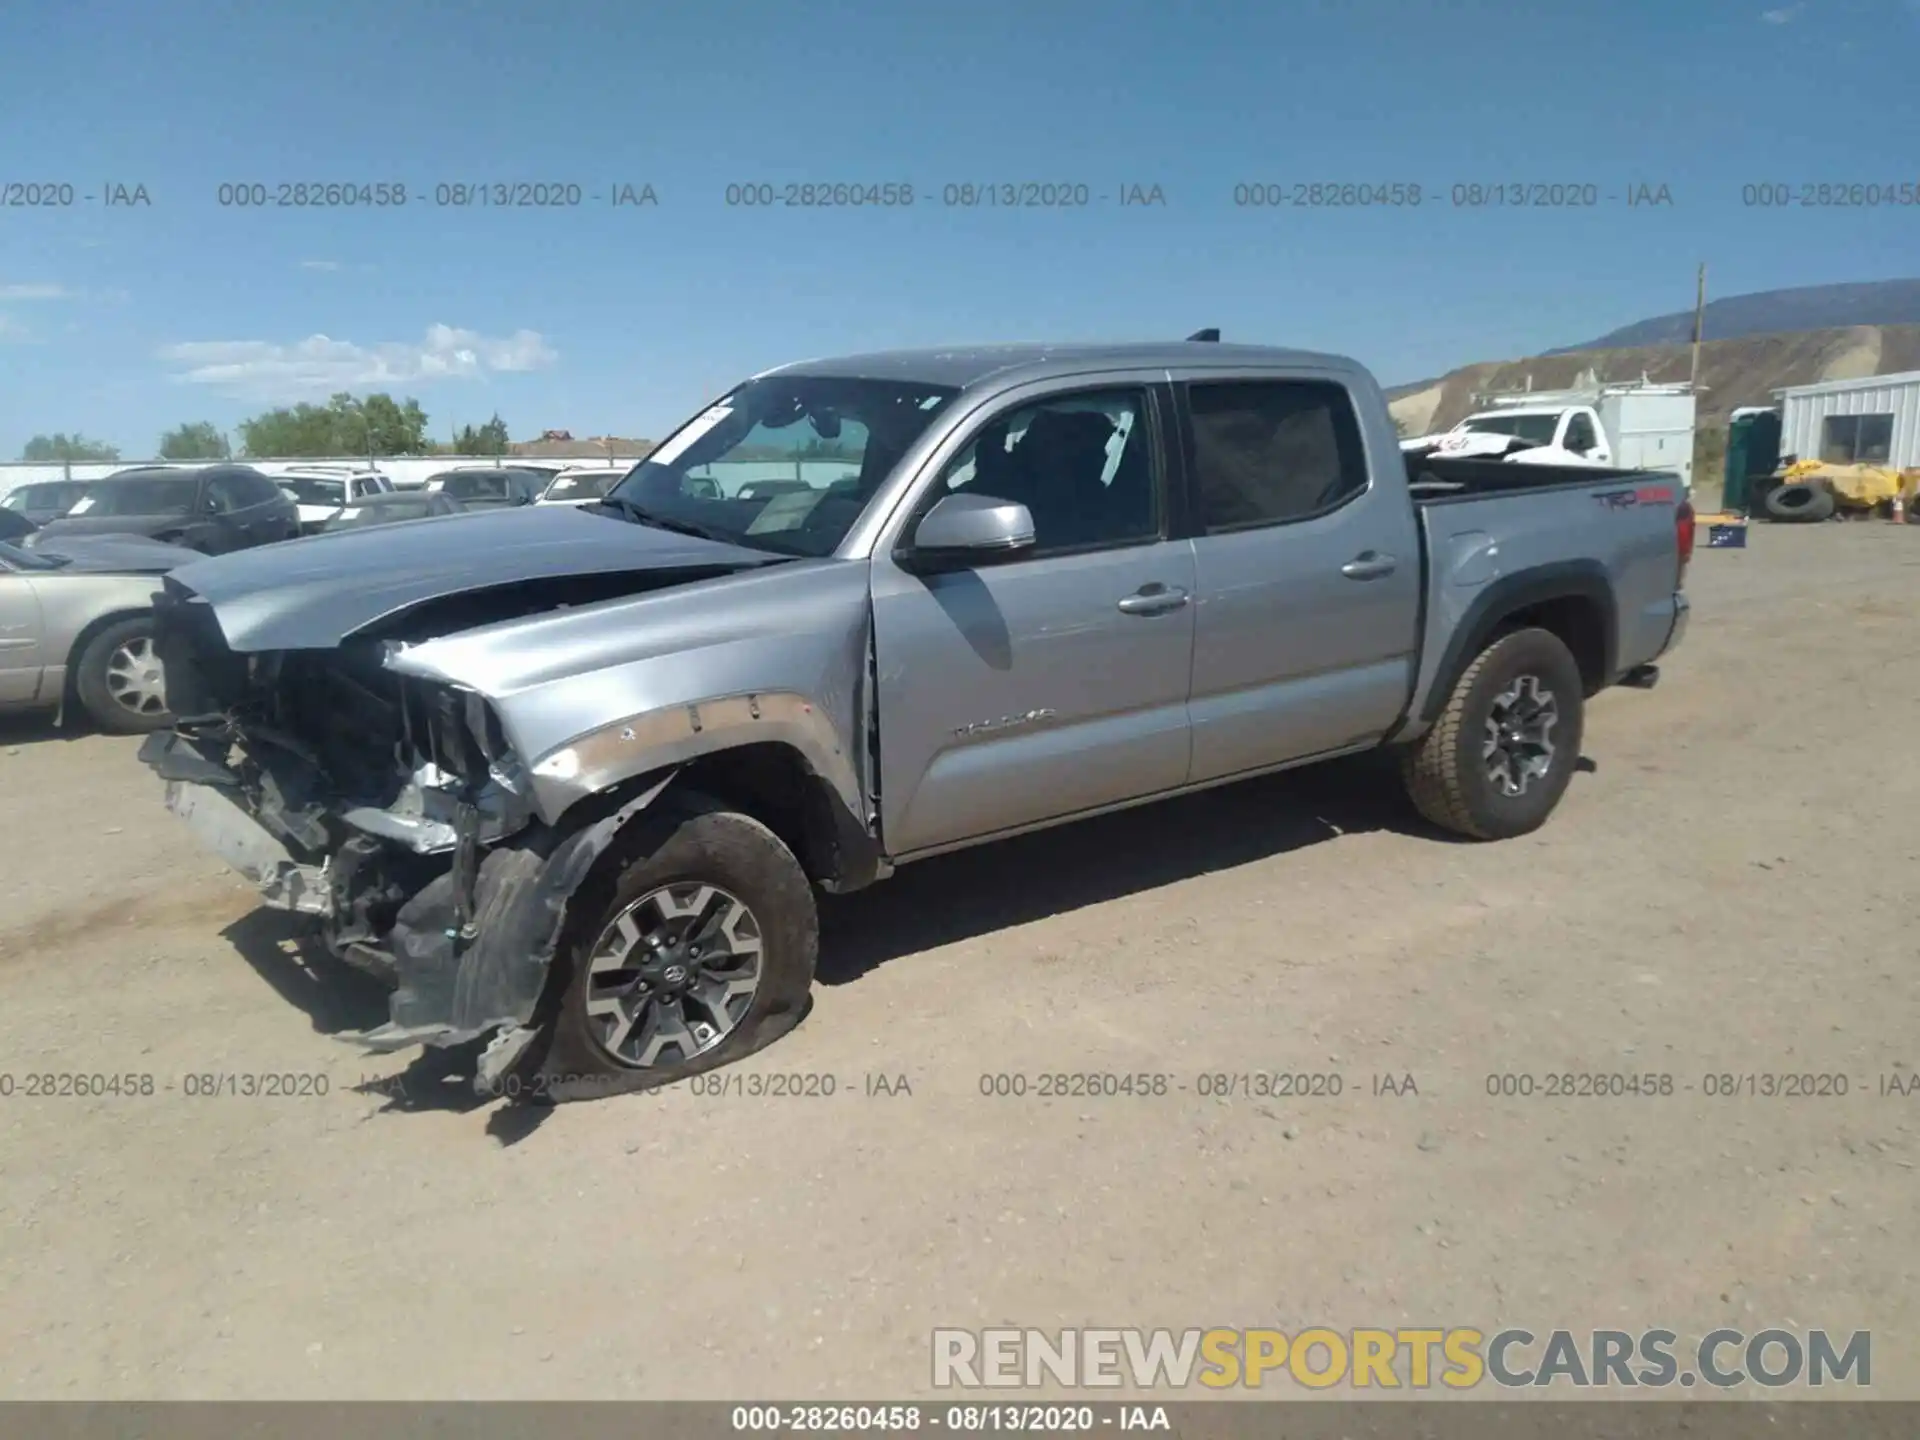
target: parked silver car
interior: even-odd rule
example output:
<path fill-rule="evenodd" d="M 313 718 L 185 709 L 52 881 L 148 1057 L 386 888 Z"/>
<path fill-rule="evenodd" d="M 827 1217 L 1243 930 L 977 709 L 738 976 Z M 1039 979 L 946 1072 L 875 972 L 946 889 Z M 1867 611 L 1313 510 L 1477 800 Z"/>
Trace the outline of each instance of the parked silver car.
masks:
<path fill-rule="evenodd" d="M 197 555 L 180 547 L 132 536 L 72 537 L 31 550 L 0 542 L 0 709 L 65 709 L 75 703 L 103 729 L 119 733 L 149 732 L 171 723 L 161 663 L 152 643 L 152 598 L 163 574 Z"/>

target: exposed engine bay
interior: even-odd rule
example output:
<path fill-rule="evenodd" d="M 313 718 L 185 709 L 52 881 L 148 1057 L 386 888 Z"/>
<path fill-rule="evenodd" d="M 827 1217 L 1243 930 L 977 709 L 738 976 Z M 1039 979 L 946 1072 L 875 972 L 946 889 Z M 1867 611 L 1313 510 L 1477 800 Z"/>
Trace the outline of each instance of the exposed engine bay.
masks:
<path fill-rule="evenodd" d="M 375 1051 L 462 1043 L 498 1029 L 475 1085 L 496 1082 L 534 1035 L 527 1030 L 563 927 L 567 900 L 625 820 L 664 786 L 636 795 L 618 809 L 557 830 L 539 820 L 526 765 L 509 743 L 493 705 L 473 689 L 396 672 L 388 663 L 413 643 L 519 616 L 710 578 L 714 568 L 573 577 L 446 597 L 327 648 L 235 653 L 212 608 L 174 578 L 156 598 L 156 645 L 166 669 L 175 728 L 148 737 L 140 757 L 167 782 L 167 803 L 207 844 L 258 886 L 269 905 L 313 917 L 330 953 L 394 987 L 389 1024 L 353 1037 Z"/>

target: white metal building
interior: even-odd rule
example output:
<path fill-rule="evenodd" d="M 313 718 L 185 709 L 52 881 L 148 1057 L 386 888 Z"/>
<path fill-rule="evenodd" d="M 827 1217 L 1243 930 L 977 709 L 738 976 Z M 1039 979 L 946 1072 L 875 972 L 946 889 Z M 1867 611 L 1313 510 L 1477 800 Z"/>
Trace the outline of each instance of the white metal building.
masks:
<path fill-rule="evenodd" d="M 1920 370 L 1853 380 L 1827 382 L 1778 390 L 1782 420 L 1780 450 L 1803 460 L 1884 465 L 1896 469 L 1920 466 Z"/>

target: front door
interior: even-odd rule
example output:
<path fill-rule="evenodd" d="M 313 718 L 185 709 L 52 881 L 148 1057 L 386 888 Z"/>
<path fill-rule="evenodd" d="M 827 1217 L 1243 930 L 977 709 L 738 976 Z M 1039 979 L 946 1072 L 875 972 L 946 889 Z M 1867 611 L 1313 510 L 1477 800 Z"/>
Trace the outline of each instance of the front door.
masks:
<path fill-rule="evenodd" d="M 883 836 L 889 854 L 904 856 L 1179 787 L 1188 775 L 1189 741 L 1186 706 L 1194 624 L 1194 560 L 1190 542 L 1167 539 L 1165 421 L 1147 386 L 1057 392 L 1003 409 L 979 423 L 913 510 L 905 535 L 937 498 L 962 490 L 1027 504 L 1034 516 L 1036 544 L 1015 559 L 934 575 L 909 574 L 883 553 L 872 560 Z"/>

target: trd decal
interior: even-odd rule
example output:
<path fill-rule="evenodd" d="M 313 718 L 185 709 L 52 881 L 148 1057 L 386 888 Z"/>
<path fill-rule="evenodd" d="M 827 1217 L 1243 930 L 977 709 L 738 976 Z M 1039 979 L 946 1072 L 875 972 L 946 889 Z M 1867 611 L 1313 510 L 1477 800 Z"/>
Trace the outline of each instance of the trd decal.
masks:
<path fill-rule="evenodd" d="M 1630 508 L 1639 505 L 1669 505 L 1674 503 L 1674 491 L 1670 486 L 1652 485 L 1623 490 L 1598 493 L 1593 498 L 1600 504 L 1610 509 Z"/>

